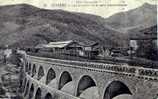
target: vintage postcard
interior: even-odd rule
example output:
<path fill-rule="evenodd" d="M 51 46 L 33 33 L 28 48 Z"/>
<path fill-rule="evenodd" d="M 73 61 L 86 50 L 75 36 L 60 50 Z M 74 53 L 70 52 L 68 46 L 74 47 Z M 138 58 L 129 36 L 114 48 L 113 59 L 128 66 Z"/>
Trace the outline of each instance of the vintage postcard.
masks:
<path fill-rule="evenodd" d="M 0 0 L 0 99 L 158 99 L 158 47 L 157 12 L 158 0 Z"/>

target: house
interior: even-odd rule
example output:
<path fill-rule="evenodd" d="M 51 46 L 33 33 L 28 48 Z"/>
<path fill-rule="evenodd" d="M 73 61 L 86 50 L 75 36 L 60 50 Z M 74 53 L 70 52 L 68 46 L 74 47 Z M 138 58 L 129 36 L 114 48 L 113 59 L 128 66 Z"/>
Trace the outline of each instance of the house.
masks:
<path fill-rule="evenodd" d="M 96 46 L 99 44 L 95 43 L 90 45 L 87 45 L 83 43 L 71 40 L 67 40 L 69 41 L 61 41 L 55 42 L 51 42 L 47 44 L 40 44 L 35 47 L 35 48 L 39 50 L 39 52 L 49 52 L 57 54 L 62 54 L 76 56 L 81 56 L 92 57 L 98 55 L 98 50 L 97 52 L 98 47 Z"/>
<path fill-rule="evenodd" d="M 69 41 L 61 41 L 55 42 L 51 42 L 47 44 L 40 44 L 35 47 L 41 50 L 38 52 L 44 51 L 49 52 L 47 51 L 57 54 L 63 54 L 74 55 L 78 55 L 82 53 L 81 50 L 82 52 L 82 46 L 76 42 L 72 40 L 67 40 Z"/>
<path fill-rule="evenodd" d="M 99 55 L 100 45 L 98 43 L 94 43 L 92 44 L 86 45 L 82 45 L 83 47 L 83 52 L 84 52 L 83 56 L 93 59 L 91 58 L 97 58 L 95 57 Z"/>

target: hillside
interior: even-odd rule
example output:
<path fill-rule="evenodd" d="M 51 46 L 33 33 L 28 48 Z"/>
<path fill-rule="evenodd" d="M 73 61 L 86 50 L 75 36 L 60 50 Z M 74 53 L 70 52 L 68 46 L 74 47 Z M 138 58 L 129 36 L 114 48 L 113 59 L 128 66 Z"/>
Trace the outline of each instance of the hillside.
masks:
<path fill-rule="evenodd" d="M 44 43 L 52 41 L 70 40 L 74 40 L 81 41 L 88 44 L 90 43 L 97 42 L 104 46 L 126 47 L 127 45 L 127 39 L 126 35 L 111 29 L 105 26 L 100 20 L 104 19 L 98 16 L 90 15 L 79 13 L 74 13 L 61 10 L 49 10 L 37 8 L 30 5 L 24 4 L 18 4 L 20 5 L 15 5 L 1 6 L 0 9 L 0 46 L 9 45 L 9 46 L 18 47 L 27 47 L 34 46 L 40 43 Z"/>
<path fill-rule="evenodd" d="M 157 6 L 155 5 L 150 4 L 146 3 L 144 4 L 138 8 L 134 9 L 128 11 L 115 14 L 111 16 L 105 20 L 105 24 L 108 25 L 113 28 L 117 30 L 125 33 L 129 33 L 129 32 L 134 30 L 135 32 L 149 27 L 152 26 L 156 25 L 157 23 Z"/>
<path fill-rule="evenodd" d="M 130 30 L 129 31 L 128 33 L 130 38 L 144 39 L 153 38 L 151 39 L 156 39 L 157 37 L 157 25 L 153 25 L 155 26 L 151 26 L 147 28 L 140 30 L 139 28 L 135 28 Z M 138 30 L 139 30 L 139 31 L 138 32 Z"/>

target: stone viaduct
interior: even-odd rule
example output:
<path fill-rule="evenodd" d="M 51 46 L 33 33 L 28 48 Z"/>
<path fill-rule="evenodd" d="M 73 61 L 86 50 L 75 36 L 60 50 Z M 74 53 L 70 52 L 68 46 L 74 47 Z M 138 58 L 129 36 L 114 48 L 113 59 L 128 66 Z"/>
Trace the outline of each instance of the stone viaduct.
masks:
<path fill-rule="evenodd" d="M 24 78 L 21 86 L 24 99 L 112 99 L 117 96 L 120 95 L 126 94 L 132 96 L 133 99 L 155 99 L 158 93 L 158 70 L 156 69 L 151 69 L 133 66 L 129 66 L 126 64 L 118 65 L 101 63 L 89 62 L 74 61 L 66 60 L 62 60 L 49 58 L 30 56 L 31 55 L 26 55 L 24 64 L 23 69 Z"/>

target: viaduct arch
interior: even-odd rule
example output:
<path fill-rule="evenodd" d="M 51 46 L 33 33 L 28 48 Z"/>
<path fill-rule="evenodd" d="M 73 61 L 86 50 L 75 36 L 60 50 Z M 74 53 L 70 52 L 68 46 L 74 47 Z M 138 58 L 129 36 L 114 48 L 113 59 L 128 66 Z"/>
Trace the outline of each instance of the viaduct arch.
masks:
<path fill-rule="evenodd" d="M 80 96 L 81 93 L 85 90 L 91 87 L 96 86 L 96 84 L 93 79 L 89 76 L 88 75 L 84 75 L 79 81 L 78 85 L 77 90 L 76 96 Z"/>
<path fill-rule="evenodd" d="M 59 85 L 58 89 L 60 90 L 64 85 L 73 80 L 72 79 L 72 78 L 69 72 L 65 71 L 63 72 L 62 73 L 59 79 Z"/>
<path fill-rule="evenodd" d="M 32 66 L 31 65 L 33 64 L 29 63 L 28 68 L 28 74 L 32 73 L 31 72 L 31 68 Z"/>
<path fill-rule="evenodd" d="M 131 91 L 129 90 L 128 86 L 126 86 L 123 82 L 119 81 L 112 81 L 105 90 L 103 99 L 111 99 L 119 95 L 124 94 L 128 94 L 132 95 Z"/>
<path fill-rule="evenodd" d="M 51 81 L 52 80 L 56 78 L 56 76 L 55 72 L 51 67 L 48 71 L 46 79 L 46 84 L 49 84 Z"/>
<path fill-rule="evenodd" d="M 36 66 L 37 65 L 33 64 L 32 73 L 32 77 L 34 77 L 36 73 Z"/>
<path fill-rule="evenodd" d="M 34 92 L 34 85 L 32 83 L 29 93 L 29 99 L 32 99 Z"/>
<path fill-rule="evenodd" d="M 42 99 L 42 93 L 40 88 L 38 88 L 35 94 L 35 99 Z"/>
<path fill-rule="evenodd" d="M 26 61 L 24 66 L 25 68 L 24 69 L 25 77 L 22 84 L 24 90 L 23 92 L 24 98 L 29 99 L 27 98 L 38 99 L 92 99 L 112 99 L 120 95 L 122 95 L 126 94 L 130 95 L 135 99 L 151 99 L 155 97 L 158 93 L 158 70 L 149 69 L 137 67 L 132 67 L 124 65 L 120 66 L 119 66 L 112 64 L 108 64 L 88 62 L 84 62 L 64 60 L 53 59 L 31 56 L 27 55 Z M 57 81 L 52 83 L 58 86 L 53 88 L 51 83 L 54 79 Z M 29 71 L 29 69 L 31 65 L 31 73 L 28 73 L 27 68 Z M 151 72 L 152 70 L 153 74 L 144 74 L 147 72 Z"/>
<path fill-rule="evenodd" d="M 27 82 L 27 79 L 25 77 L 22 84 L 22 85 L 21 89 L 22 87 L 22 92 L 24 92 L 25 91 L 25 87 Z"/>
<path fill-rule="evenodd" d="M 49 93 L 47 93 L 44 99 L 53 99 L 51 94 Z"/>
<path fill-rule="evenodd" d="M 24 96 L 26 96 L 28 94 L 29 90 L 29 82 L 28 80 L 26 87 L 25 86 L 25 91 Z"/>
<path fill-rule="evenodd" d="M 45 74 L 44 75 L 44 70 L 42 66 L 40 66 L 38 71 L 38 75 L 37 80 L 40 80 Z"/>

